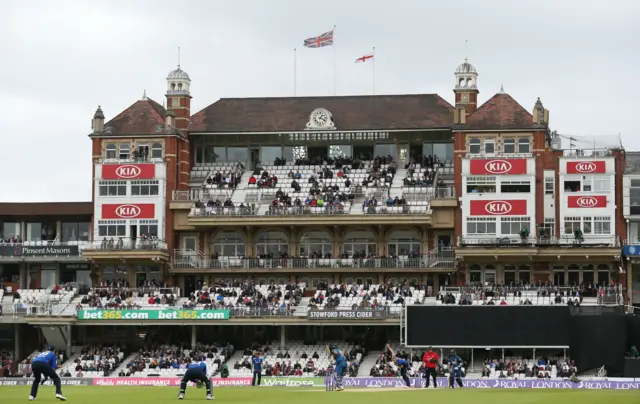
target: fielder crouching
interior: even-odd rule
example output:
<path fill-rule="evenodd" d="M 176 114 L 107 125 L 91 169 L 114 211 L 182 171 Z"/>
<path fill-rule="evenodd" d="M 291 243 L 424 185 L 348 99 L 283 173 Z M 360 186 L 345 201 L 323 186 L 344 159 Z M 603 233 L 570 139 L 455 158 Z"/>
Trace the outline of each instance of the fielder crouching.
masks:
<path fill-rule="evenodd" d="M 203 357 L 198 357 L 196 361 L 190 363 L 181 381 L 178 399 L 183 400 L 188 382 L 204 383 L 206 387 L 206 399 L 211 400 L 215 399 L 213 398 L 211 382 L 207 375 L 207 368 Z"/>

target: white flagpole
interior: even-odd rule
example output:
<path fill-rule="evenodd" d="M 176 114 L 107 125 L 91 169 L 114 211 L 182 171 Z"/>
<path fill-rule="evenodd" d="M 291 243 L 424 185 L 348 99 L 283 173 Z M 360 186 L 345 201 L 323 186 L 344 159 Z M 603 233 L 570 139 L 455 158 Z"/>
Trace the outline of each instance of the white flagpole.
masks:
<path fill-rule="evenodd" d="M 336 27 L 334 24 L 333 33 L 333 39 L 334 59 L 334 63 L 333 70 L 334 68 L 333 77 L 333 95 L 336 96 L 336 86 L 337 66 L 336 43 L 336 38 L 335 33 Z"/>
<path fill-rule="evenodd" d="M 372 63 L 372 94 L 375 95 L 375 53 L 375 47 L 373 47 L 373 51 L 372 56 L 373 54 Z"/>
<path fill-rule="evenodd" d="M 294 89 L 293 87 L 294 93 L 294 97 L 298 96 L 297 95 L 297 51 L 295 47 L 294 49 L 294 58 L 293 65 L 294 63 L 293 70 L 293 81 Z"/>

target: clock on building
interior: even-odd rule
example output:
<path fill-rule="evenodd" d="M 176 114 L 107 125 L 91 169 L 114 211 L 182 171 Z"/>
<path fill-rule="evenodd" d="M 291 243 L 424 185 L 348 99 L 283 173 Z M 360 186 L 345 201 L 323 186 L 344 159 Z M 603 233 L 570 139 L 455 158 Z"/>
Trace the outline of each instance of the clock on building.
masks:
<path fill-rule="evenodd" d="M 469 102 L 469 94 L 467 93 L 462 93 L 461 96 L 461 101 L 464 102 Z"/>

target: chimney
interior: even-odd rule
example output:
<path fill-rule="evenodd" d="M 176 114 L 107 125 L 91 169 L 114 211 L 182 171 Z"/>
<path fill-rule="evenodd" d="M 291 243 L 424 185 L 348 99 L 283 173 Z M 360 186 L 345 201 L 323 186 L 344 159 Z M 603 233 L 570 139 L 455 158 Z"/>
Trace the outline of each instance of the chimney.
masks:
<path fill-rule="evenodd" d="M 175 114 L 175 112 L 171 110 L 167 110 L 165 117 L 165 126 L 169 128 L 174 126 Z"/>
<path fill-rule="evenodd" d="M 458 105 L 455 110 L 454 113 L 454 124 L 465 124 L 466 122 L 466 111 L 464 105 Z"/>
<path fill-rule="evenodd" d="M 96 111 L 92 120 L 92 127 L 93 133 L 100 132 L 104 130 L 104 125 L 105 117 L 103 112 L 100 106 L 99 105 Z"/>
<path fill-rule="evenodd" d="M 549 121 L 549 110 L 545 109 L 539 97 L 534 105 L 533 114 L 533 122 L 538 125 L 542 125 L 543 126 L 548 125 Z"/>

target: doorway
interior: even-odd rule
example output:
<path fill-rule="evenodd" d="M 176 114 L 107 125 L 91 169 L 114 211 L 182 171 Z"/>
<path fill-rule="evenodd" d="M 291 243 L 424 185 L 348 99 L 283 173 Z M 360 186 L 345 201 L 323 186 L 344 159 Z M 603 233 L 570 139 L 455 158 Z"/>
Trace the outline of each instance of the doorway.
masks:
<path fill-rule="evenodd" d="M 137 287 L 143 287 L 147 279 L 147 275 L 146 272 L 136 272 L 135 280 L 136 286 Z"/>
<path fill-rule="evenodd" d="M 137 225 L 131 225 L 130 228 L 130 243 L 131 243 L 130 247 L 131 249 L 135 249 L 136 248 L 137 232 Z"/>
<path fill-rule="evenodd" d="M 249 166 L 248 168 L 251 170 L 254 170 L 260 161 L 260 155 L 259 148 L 251 148 L 250 151 L 250 161 L 248 162 Z"/>

